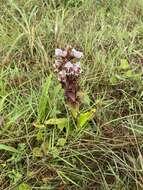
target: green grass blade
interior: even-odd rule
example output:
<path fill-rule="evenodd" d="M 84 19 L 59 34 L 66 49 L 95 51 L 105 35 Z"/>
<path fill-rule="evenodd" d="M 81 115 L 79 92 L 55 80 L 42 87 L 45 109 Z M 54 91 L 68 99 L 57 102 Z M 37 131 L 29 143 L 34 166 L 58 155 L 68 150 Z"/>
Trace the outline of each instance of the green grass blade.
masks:
<path fill-rule="evenodd" d="M 15 153 L 19 153 L 20 152 L 16 149 L 10 146 L 4 144 L 0 144 L 0 150 L 3 150 Z"/>
<path fill-rule="evenodd" d="M 52 76 L 52 74 L 50 74 L 47 78 L 45 84 L 44 82 L 42 93 L 40 99 L 39 105 L 38 116 L 38 121 L 43 122 L 45 118 L 46 114 L 46 110 L 48 101 L 48 93 L 51 82 Z"/>

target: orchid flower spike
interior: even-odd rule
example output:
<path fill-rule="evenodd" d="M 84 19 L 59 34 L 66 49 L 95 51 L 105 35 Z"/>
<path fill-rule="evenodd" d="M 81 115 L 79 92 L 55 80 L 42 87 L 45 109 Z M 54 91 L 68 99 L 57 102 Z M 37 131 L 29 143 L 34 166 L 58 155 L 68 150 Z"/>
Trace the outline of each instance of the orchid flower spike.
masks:
<path fill-rule="evenodd" d="M 79 86 L 79 82 L 78 80 L 81 73 L 80 59 L 83 58 L 83 52 L 78 51 L 70 46 L 67 46 L 67 48 L 63 50 L 58 48 L 56 49 L 55 50 L 55 55 L 56 59 L 54 64 L 54 68 L 55 70 L 58 74 L 58 79 L 61 83 L 65 91 L 65 97 L 67 101 L 71 105 L 75 106 L 79 104 L 80 101 L 79 100 L 77 94 L 80 88 Z"/>

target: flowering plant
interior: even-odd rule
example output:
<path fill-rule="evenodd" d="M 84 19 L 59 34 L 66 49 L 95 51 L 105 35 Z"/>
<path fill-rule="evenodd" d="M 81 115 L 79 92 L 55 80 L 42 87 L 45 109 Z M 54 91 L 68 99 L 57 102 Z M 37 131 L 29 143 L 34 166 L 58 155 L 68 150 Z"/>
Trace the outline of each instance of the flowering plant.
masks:
<path fill-rule="evenodd" d="M 74 129 L 75 123 L 76 125 L 78 130 L 82 129 L 87 126 L 88 121 L 93 120 L 94 116 L 96 110 L 94 108 L 88 109 L 85 111 L 79 110 L 79 106 L 81 101 L 84 102 L 83 99 L 81 90 L 79 84 L 79 78 L 82 71 L 80 65 L 80 61 L 82 57 L 83 59 L 83 53 L 79 51 L 78 51 L 70 46 L 69 46 L 64 49 L 64 50 L 60 49 L 56 49 L 55 51 L 55 55 L 56 59 L 54 65 L 54 69 L 61 84 L 65 94 L 66 102 L 68 104 L 69 110 L 71 114 L 70 117 L 59 118 L 55 117 L 54 118 L 50 118 L 42 123 L 42 125 L 38 123 L 33 125 L 36 127 L 41 128 L 39 127 L 44 127 L 47 125 L 56 125 L 62 132 L 65 127 L 68 136 L 70 132 Z M 47 94 L 51 83 L 52 74 L 47 79 L 44 86 L 43 91 L 39 105 L 39 121 L 43 121 L 45 118 L 46 112 L 47 100 L 45 94 L 46 92 Z M 73 122 L 74 120 L 74 124 L 73 126 Z"/>
<path fill-rule="evenodd" d="M 79 51 L 78 51 L 70 46 L 67 47 L 67 48 L 63 50 L 61 49 L 55 49 L 55 54 L 56 58 L 54 66 L 55 72 L 57 72 L 58 78 L 59 82 L 60 81 L 65 92 L 65 96 L 67 104 L 73 107 L 79 107 L 79 105 L 80 101 L 78 96 L 77 95 L 80 89 L 79 83 L 79 79 L 78 81 L 81 72 L 82 72 L 80 65 L 80 60 L 83 56 L 83 53 Z"/>

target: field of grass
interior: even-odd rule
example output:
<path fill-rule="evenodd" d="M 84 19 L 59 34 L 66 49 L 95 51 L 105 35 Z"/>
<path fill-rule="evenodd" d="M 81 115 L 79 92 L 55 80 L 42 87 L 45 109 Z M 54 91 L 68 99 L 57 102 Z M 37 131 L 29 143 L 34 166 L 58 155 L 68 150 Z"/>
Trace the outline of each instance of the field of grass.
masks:
<path fill-rule="evenodd" d="M 143 0 L 0 0 L 0 190 L 143 190 L 143 82 L 142 78 L 143 70 Z M 84 95 L 83 102 L 80 108 L 80 113 L 86 112 L 95 109 L 94 117 L 84 125 L 79 127 L 76 122 L 65 103 L 63 91 L 53 70 L 54 56 L 55 48 L 64 48 L 68 43 L 85 54 L 81 64 L 83 70 L 80 80 L 80 85 Z M 69 120 L 68 124 L 61 123 L 49 125 L 47 121 L 52 118 L 65 118 Z"/>

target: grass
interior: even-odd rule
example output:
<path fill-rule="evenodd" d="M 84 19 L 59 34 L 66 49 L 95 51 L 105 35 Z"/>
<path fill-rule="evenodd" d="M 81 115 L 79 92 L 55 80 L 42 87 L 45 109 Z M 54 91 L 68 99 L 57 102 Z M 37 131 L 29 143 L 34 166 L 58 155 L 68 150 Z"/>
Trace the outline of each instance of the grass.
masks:
<path fill-rule="evenodd" d="M 91 189 L 98 190 L 139 190 L 143 189 L 143 95 L 142 69 L 143 59 L 143 0 L 111 0 L 105 1 L 101 0 L 68 0 L 55 1 L 37 0 L 6 0 L 8 1 L 1 0 L 0 5 L 0 190 L 28 190 L 32 189 L 55 190 L 69 189 L 77 190 L 81 189 L 87 190 Z M 81 112 L 95 108 L 96 110 L 95 117 L 83 128 L 79 130 L 70 115 L 64 101 L 63 92 L 53 72 L 54 53 L 55 47 L 65 47 L 69 43 L 78 49 L 83 51 L 85 56 L 82 62 L 82 67 L 83 71 L 80 82 L 82 88 L 87 95 L 85 103 L 81 108 Z M 64 117 L 71 121 L 73 128 L 72 132 L 63 130 L 58 126 L 45 125 L 42 123 L 51 118 L 59 118 Z"/>

